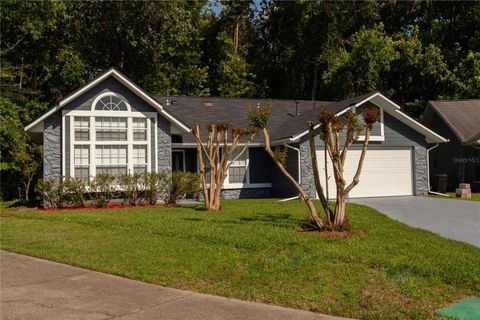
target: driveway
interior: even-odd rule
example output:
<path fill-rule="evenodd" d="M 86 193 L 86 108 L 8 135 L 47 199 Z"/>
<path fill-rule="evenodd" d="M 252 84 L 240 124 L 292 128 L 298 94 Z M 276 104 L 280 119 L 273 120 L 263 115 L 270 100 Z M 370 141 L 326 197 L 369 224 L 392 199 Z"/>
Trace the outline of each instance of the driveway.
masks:
<path fill-rule="evenodd" d="M 352 199 L 351 202 L 363 204 L 376 209 L 393 219 L 397 220 L 411 226 L 420 228 L 431 231 L 447 238 L 466 242 L 480 247 L 480 202 L 474 201 L 459 200 L 428 197 L 415 197 L 393 197 L 371 198 Z"/>
<path fill-rule="evenodd" d="M 334 320 L 347 319 L 299 310 L 196 293 L 159 286 L 83 269 L 49 261 L 3 251 L 0 251 L 1 274 L 0 281 L 1 285 L 0 292 L 1 297 L 0 320 L 23 319 L 69 319 L 73 320 L 84 319 L 117 319 L 128 320 L 151 319 L 190 319 L 194 320 L 211 319 L 287 319 Z"/>

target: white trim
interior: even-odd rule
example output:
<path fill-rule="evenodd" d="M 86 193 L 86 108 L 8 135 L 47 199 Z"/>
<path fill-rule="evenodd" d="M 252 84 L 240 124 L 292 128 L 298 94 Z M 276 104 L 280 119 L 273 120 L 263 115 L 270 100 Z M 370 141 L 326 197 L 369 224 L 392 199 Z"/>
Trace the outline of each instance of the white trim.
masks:
<path fill-rule="evenodd" d="M 24 131 L 28 131 L 33 127 L 64 107 L 64 106 L 95 86 L 96 85 L 110 76 L 112 76 L 132 91 L 143 100 L 155 109 L 166 118 L 187 133 L 191 132 L 191 129 L 165 111 L 163 107 L 160 103 L 149 96 L 145 92 L 114 69 L 112 68 L 92 81 L 82 88 L 78 90 L 58 103 L 59 104 L 25 127 Z"/>
<path fill-rule="evenodd" d="M 126 98 L 116 92 L 108 91 L 109 92 L 105 92 L 97 96 L 94 100 L 91 105 L 91 111 L 103 111 L 112 112 L 116 113 L 120 111 L 110 110 L 96 110 L 96 106 L 99 100 L 107 96 L 114 96 L 124 101 L 127 107 L 127 112 L 131 112 L 131 106 Z"/>
<path fill-rule="evenodd" d="M 65 174 L 66 166 L 65 147 L 65 117 L 63 117 L 61 118 L 62 124 L 62 164 L 61 175 L 63 176 L 67 175 Z"/>
<path fill-rule="evenodd" d="M 381 98 L 385 102 L 392 107 L 392 110 L 388 110 L 384 105 L 380 107 L 388 112 L 391 115 L 416 131 L 424 135 L 428 143 L 447 142 L 450 140 L 446 139 L 433 131 L 424 126 L 401 111 L 401 107 L 380 93 L 377 92 L 369 97 L 354 105 L 356 107 L 360 105 L 377 97 Z M 308 130 L 306 130 L 290 138 L 282 139 L 291 142 L 297 141 L 299 139 L 308 134 Z M 352 106 L 349 106 L 344 109 L 336 114 L 336 116 L 340 115 L 346 112 Z M 318 124 L 314 126 L 314 129 L 317 129 L 321 126 Z M 273 142 L 278 143 L 278 140 Z"/>
<path fill-rule="evenodd" d="M 374 135 L 376 136 L 370 136 L 369 141 L 385 141 L 385 137 L 384 136 L 380 136 Z M 365 140 L 365 136 L 364 135 L 360 135 L 357 140 L 358 141 L 363 141 Z"/>
<path fill-rule="evenodd" d="M 62 110 L 62 116 L 84 116 L 107 117 L 111 117 L 115 118 L 120 117 L 141 117 L 141 118 L 154 116 L 158 113 L 154 112 L 149 112 L 127 111 L 101 111 L 81 110 Z"/>
<path fill-rule="evenodd" d="M 70 174 L 69 172 L 70 177 L 74 177 L 75 169 L 74 157 L 75 147 L 75 138 L 74 117 L 72 116 L 70 116 L 70 164 Z M 89 139 L 90 137 L 90 132 L 89 134 Z"/>
<path fill-rule="evenodd" d="M 158 127 L 158 122 L 157 115 L 155 115 L 152 120 L 153 120 L 154 130 L 154 148 L 155 152 L 154 159 L 154 163 L 152 163 L 154 170 L 151 171 L 155 172 L 159 172 L 158 161 L 158 131 L 157 133 Z"/>
<path fill-rule="evenodd" d="M 243 183 L 245 184 L 240 183 L 236 183 L 228 184 L 228 185 L 224 183 L 223 187 L 222 185 L 222 190 L 237 189 L 259 188 L 268 188 L 272 186 L 272 184 L 270 183 Z"/>

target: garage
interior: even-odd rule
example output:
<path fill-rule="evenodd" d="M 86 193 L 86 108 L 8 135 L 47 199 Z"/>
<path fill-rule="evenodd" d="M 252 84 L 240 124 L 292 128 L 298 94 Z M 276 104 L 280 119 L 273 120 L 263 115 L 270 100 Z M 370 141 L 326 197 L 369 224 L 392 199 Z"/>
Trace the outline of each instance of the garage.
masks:
<path fill-rule="evenodd" d="M 361 174 L 359 183 L 350 193 L 350 198 L 368 197 L 399 196 L 413 195 L 412 148 L 395 148 L 389 149 L 383 148 L 367 149 L 364 165 Z M 336 193 L 332 166 L 330 160 L 327 155 L 327 171 L 325 175 L 325 160 L 324 150 L 319 150 L 317 154 L 321 184 L 325 189 L 326 183 L 326 176 L 328 180 L 329 198 L 335 197 Z M 360 156 L 362 150 L 348 150 L 346 161 L 344 168 L 347 185 L 351 182 L 355 174 Z"/>

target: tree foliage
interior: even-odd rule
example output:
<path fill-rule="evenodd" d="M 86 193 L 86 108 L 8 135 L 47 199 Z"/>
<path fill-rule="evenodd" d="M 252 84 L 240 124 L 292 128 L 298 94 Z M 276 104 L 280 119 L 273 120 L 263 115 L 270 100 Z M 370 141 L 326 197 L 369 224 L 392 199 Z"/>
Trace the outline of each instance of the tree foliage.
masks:
<path fill-rule="evenodd" d="M 380 1 L 341 2 L 337 1 L 220 1 L 222 12 L 214 13 L 208 0 L 182 1 L 25 1 L 3 0 L 0 12 L 1 41 L 0 46 L 0 92 L 2 148 L 2 169 L 11 165 L 10 151 L 16 139 L 25 140 L 22 127 L 68 94 L 106 69 L 114 66 L 151 94 L 244 97 L 259 97 L 328 100 L 342 99 L 379 89 L 398 101 L 413 118 L 421 115 L 428 99 L 480 98 L 480 2 L 454 1 Z M 3 171 L 2 178 L 8 180 L 10 173 Z"/>

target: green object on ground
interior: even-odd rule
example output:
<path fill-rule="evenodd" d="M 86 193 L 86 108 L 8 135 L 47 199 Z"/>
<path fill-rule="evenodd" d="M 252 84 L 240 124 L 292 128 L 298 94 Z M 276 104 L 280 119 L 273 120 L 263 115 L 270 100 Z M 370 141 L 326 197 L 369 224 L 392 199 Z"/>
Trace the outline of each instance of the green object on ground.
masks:
<path fill-rule="evenodd" d="M 480 297 L 475 297 L 466 299 L 447 308 L 437 311 L 437 314 L 448 317 L 456 318 L 462 320 L 475 320 L 480 319 Z"/>

